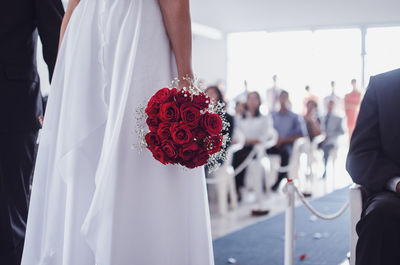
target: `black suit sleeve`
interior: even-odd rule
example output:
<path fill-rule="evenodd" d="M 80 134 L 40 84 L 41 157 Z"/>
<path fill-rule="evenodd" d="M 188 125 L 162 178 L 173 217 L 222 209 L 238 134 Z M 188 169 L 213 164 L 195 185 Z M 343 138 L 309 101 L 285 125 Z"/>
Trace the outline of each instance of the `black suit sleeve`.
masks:
<path fill-rule="evenodd" d="M 44 59 L 48 67 L 50 80 L 51 81 L 52 77 L 57 56 L 59 39 L 60 30 L 63 16 L 64 16 L 64 9 L 61 0 L 34 0 L 35 4 L 35 17 L 36 25 L 38 29 L 39 35 L 43 45 L 43 53 Z"/>
<path fill-rule="evenodd" d="M 381 140 L 382 136 L 380 132 L 379 109 L 377 99 L 377 91 L 375 79 L 371 77 L 370 84 L 363 100 L 355 129 L 352 138 L 346 164 L 347 169 L 351 176 L 354 182 L 362 185 L 371 192 L 378 192 L 384 190 L 389 179 L 396 176 L 400 176 L 400 168 L 395 164 L 383 153 Z"/>

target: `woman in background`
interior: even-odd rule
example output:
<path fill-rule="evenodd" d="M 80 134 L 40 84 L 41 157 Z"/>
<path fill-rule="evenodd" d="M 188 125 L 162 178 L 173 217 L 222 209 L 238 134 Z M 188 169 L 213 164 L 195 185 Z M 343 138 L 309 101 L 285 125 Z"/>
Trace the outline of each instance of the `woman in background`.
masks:
<path fill-rule="evenodd" d="M 347 124 L 350 140 L 356 124 L 356 123 L 358 115 L 361 102 L 361 94 L 357 87 L 357 83 L 356 79 L 352 79 L 351 82 L 352 87 L 352 91 L 349 93 L 345 95 L 344 101 L 346 118 L 347 118 Z"/>
<path fill-rule="evenodd" d="M 268 140 L 273 135 L 274 131 L 272 120 L 270 116 L 265 116 L 260 113 L 261 98 L 258 92 L 250 92 L 247 97 L 247 102 L 246 106 L 247 110 L 243 118 L 236 120 L 236 126 L 244 135 L 245 139 L 245 144 L 244 148 L 238 151 L 234 154 L 233 161 L 233 167 L 235 168 L 239 167 L 241 163 L 245 160 L 252 150 L 255 145 L 260 144 Z M 241 188 L 244 187 L 244 180 L 246 169 L 245 169 L 236 176 L 236 187 L 238 194 L 239 201 L 241 199 Z"/>
<path fill-rule="evenodd" d="M 322 133 L 320 127 L 320 120 L 318 116 L 318 106 L 317 102 L 313 100 L 309 100 L 306 105 L 306 112 L 304 116 L 303 115 L 307 130 L 310 141 L 313 141 L 314 138 Z"/>
<path fill-rule="evenodd" d="M 209 86 L 206 90 L 205 92 L 210 98 L 212 100 L 215 102 L 219 102 L 225 104 L 225 111 L 226 109 L 226 103 L 224 99 L 223 95 L 220 89 L 216 86 Z M 230 125 L 226 130 L 221 133 L 225 134 L 223 135 L 228 134 L 231 139 L 232 139 L 234 129 L 235 125 L 235 121 L 233 116 L 226 112 L 225 115 L 225 117 L 227 121 Z"/>

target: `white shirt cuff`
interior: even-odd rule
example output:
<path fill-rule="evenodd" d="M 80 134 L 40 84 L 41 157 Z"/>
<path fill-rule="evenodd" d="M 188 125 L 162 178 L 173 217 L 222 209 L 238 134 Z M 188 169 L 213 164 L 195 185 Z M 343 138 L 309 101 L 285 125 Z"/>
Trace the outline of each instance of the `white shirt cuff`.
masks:
<path fill-rule="evenodd" d="M 400 181 L 400 177 L 397 176 L 392 178 L 387 182 L 387 185 L 386 185 L 388 189 L 394 192 L 396 192 L 396 189 L 397 185 Z"/>

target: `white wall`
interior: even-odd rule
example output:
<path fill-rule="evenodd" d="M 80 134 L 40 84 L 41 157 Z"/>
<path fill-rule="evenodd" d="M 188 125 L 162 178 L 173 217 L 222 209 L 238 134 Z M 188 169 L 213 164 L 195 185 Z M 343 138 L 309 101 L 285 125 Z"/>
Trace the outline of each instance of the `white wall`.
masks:
<path fill-rule="evenodd" d="M 220 80 L 225 81 L 227 74 L 227 50 L 226 41 L 225 37 L 219 40 L 210 39 L 194 35 L 193 44 L 193 61 L 194 69 L 196 76 L 200 78 L 205 80 L 209 84 L 214 84 Z"/>
<path fill-rule="evenodd" d="M 400 0 L 191 0 L 191 10 L 193 22 L 212 27 L 225 33 L 246 31 L 265 30 L 311 29 L 321 27 L 330 27 L 389 24 L 400 24 Z M 226 80 L 227 73 L 226 40 L 217 40 L 209 39 L 195 35 L 193 46 L 193 60 L 196 73 L 200 78 L 206 79 L 210 83 L 214 83 L 221 79 Z M 63 0 L 64 4 L 68 1 Z"/>
<path fill-rule="evenodd" d="M 400 22 L 400 0 L 191 0 L 192 17 L 195 22 L 216 28 L 225 32 L 237 32 L 263 30 L 300 29 L 306 28 L 321 27 L 354 26 L 360 25 L 383 24 L 396 24 Z"/>

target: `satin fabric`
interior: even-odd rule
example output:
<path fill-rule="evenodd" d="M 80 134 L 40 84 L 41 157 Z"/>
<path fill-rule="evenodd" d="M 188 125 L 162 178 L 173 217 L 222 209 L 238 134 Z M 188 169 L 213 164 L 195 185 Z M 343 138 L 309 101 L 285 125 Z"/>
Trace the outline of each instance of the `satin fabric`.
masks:
<path fill-rule="evenodd" d="M 33 186 L 22 265 L 130 265 L 134 264 L 145 265 L 167 264 L 174 265 L 213 265 L 213 259 L 207 198 L 203 169 L 185 170 L 176 166 L 164 166 L 154 159 L 149 151 L 140 152 L 131 147 L 137 142 L 135 113 L 138 106 L 144 104 L 159 89 L 169 84 L 176 75 L 176 65 L 157 0 L 82 0 L 73 13 L 58 57 L 41 137 Z"/>

